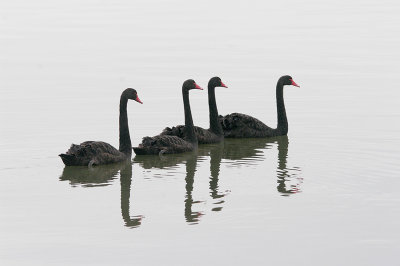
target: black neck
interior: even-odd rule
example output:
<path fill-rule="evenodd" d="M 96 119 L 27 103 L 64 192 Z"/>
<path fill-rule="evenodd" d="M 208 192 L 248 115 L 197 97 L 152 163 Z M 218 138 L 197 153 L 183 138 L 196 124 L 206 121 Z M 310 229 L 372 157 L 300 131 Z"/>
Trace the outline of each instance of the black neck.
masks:
<path fill-rule="evenodd" d="M 120 106 L 119 127 L 119 151 L 128 155 L 132 154 L 132 148 L 129 130 L 128 124 L 127 109 L 127 104 L 128 100 L 124 93 L 121 95 L 120 102 Z"/>
<path fill-rule="evenodd" d="M 214 133 L 221 136 L 223 135 L 223 132 L 221 124 L 219 123 L 217 105 L 216 106 L 215 91 L 215 86 L 208 84 L 208 94 L 209 112 L 210 130 Z"/>
<path fill-rule="evenodd" d="M 183 88 L 182 91 L 184 107 L 185 123 L 185 139 L 190 142 L 194 144 L 197 144 L 197 139 L 194 128 L 189 99 L 189 91 Z"/>
<path fill-rule="evenodd" d="M 283 83 L 279 80 L 276 87 L 276 91 L 277 111 L 277 118 L 278 122 L 277 129 L 279 135 L 286 135 L 288 131 L 288 124 L 285 107 L 283 95 Z"/>

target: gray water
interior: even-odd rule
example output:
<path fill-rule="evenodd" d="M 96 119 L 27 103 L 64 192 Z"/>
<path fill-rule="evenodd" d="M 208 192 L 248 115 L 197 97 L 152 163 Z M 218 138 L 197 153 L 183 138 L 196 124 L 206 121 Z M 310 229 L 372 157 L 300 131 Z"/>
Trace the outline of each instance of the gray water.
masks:
<path fill-rule="evenodd" d="M 399 148 L 400 144 L 399 70 L 400 54 L 400 5 L 398 1 L 244 1 L 84 1 L 19 1 L 0 1 L 0 235 L 0 265 L 9 265 L 271 265 L 397 265 L 400 240 Z M 285 100 L 289 122 L 289 136 L 270 139 L 227 140 L 222 144 L 200 146 L 197 153 L 167 156 L 133 157 L 131 162 L 88 169 L 84 167 L 66 168 L 57 155 L 67 150 L 70 144 L 91 140 L 103 140 L 118 148 L 118 108 L 120 93 L 127 87 L 136 88 L 144 105 L 129 101 L 128 113 L 133 145 L 139 144 L 142 137 L 159 133 L 164 127 L 183 123 L 183 109 L 180 89 L 183 81 L 191 77 L 204 88 L 212 76 L 219 76 L 229 88 L 218 88 L 216 94 L 220 114 L 239 112 L 249 114 L 272 126 L 276 125 L 275 85 L 278 78 L 288 73 L 301 87 L 285 86 Z M 190 98 L 195 125 L 208 127 L 207 91 L 192 91 Z"/>

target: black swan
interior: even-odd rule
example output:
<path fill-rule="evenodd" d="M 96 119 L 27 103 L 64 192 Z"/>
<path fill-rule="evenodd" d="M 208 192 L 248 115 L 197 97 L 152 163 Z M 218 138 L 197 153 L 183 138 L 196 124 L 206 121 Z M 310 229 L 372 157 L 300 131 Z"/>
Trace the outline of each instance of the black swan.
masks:
<path fill-rule="evenodd" d="M 192 117 L 189 100 L 189 91 L 193 89 L 198 89 L 202 90 L 202 88 L 196 84 L 194 80 L 190 79 L 184 82 L 182 88 L 183 101 L 184 105 L 185 125 L 185 131 L 183 134 L 182 138 L 175 136 L 163 135 L 159 135 L 152 137 L 144 137 L 141 144 L 137 147 L 132 148 L 137 155 L 171 154 L 176 153 L 181 153 L 191 151 L 196 149 L 198 145 L 198 141 L 194 129 Z"/>
<path fill-rule="evenodd" d="M 218 113 L 215 96 L 215 87 L 227 87 L 221 80 L 219 77 L 214 77 L 209 80 L 208 87 L 208 95 L 209 111 L 210 129 L 204 129 L 200 127 L 195 126 L 195 131 L 199 144 L 205 144 L 221 142 L 223 140 L 224 136 L 222 128 L 219 122 Z M 168 127 L 164 129 L 161 135 L 166 135 L 177 136 L 183 138 L 185 130 L 185 125 L 179 125 L 171 128 Z"/>
<path fill-rule="evenodd" d="M 224 137 L 229 138 L 247 138 L 270 137 L 277 136 L 286 135 L 288 131 L 288 124 L 284 102 L 283 95 L 283 85 L 291 85 L 301 87 L 293 81 L 292 77 L 286 75 L 280 78 L 277 83 L 276 90 L 277 112 L 278 124 L 276 129 L 271 128 L 266 125 L 257 119 L 253 117 L 244 114 L 238 113 L 234 113 L 224 116 L 225 117 L 220 116 L 220 122 L 222 126 L 224 133 Z"/>
<path fill-rule="evenodd" d="M 89 166 L 113 163 L 123 161 L 131 157 L 132 149 L 130 136 L 129 132 L 127 112 L 127 103 L 129 98 L 140 103 L 142 103 L 137 94 L 136 89 L 128 88 L 122 92 L 120 100 L 119 130 L 119 150 L 107 143 L 99 141 L 87 141 L 78 145 L 72 144 L 68 151 L 64 154 L 59 155 L 66 166 Z"/>

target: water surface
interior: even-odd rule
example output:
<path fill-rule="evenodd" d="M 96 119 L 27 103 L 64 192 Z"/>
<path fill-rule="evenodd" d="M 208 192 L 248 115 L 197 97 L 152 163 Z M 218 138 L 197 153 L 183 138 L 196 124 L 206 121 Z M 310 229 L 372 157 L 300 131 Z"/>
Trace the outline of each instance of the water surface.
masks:
<path fill-rule="evenodd" d="M 0 263 L 6 265 L 130 265 L 134 263 L 147 265 L 266 264 L 289 265 L 392 265 L 396 263 L 400 236 L 398 222 L 400 210 L 399 181 L 400 114 L 398 89 L 400 5 L 395 1 L 282 1 L 278 3 L 251 1 L 236 3 L 223 0 L 194 2 L 174 1 L 20 1 L 0 3 L 0 190 L 1 236 Z M 274 127 L 276 123 L 275 86 L 279 76 L 290 74 L 301 87 L 285 87 L 285 100 L 289 123 L 289 136 L 266 139 L 226 140 L 222 144 L 200 146 L 197 152 L 167 156 L 134 156 L 128 162 L 89 169 L 82 167 L 65 167 L 57 155 L 67 150 L 70 144 L 91 140 L 102 140 L 118 147 L 118 106 L 120 93 L 129 86 L 137 89 L 144 105 L 129 101 L 128 112 L 132 143 L 137 146 L 143 136 L 158 134 L 164 127 L 183 123 L 181 87 L 183 81 L 191 77 L 204 88 L 212 76 L 218 75 L 229 88 L 218 88 L 216 92 L 219 114 L 240 112 L 252 115 Z M 192 91 L 190 97 L 194 123 L 199 126 L 208 127 L 207 91 Z"/>

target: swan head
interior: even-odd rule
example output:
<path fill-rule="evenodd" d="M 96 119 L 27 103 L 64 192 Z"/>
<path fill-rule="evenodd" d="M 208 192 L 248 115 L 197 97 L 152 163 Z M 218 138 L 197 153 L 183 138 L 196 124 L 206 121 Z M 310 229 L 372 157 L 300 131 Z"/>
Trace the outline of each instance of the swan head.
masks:
<path fill-rule="evenodd" d="M 223 87 L 227 88 L 227 86 L 223 83 L 219 77 L 214 77 L 210 79 L 208 85 L 210 87 Z"/>
<path fill-rule="evenodd" d="M 202 90 L 204 89 L 202 88 L 197 84 L 196 83 L 194 80 L 190 79 L 189 79 L 184 82 L 182 87 L 184 91 L 188 91 L 193 89 L 197 89 Z"/>
<path fill-rule="evenodd" d="M 137 94 L 137 91 L 135 89 L 131 88 L 127 88 L 123 93 L 125 97 L 129 99 L 134 100 L 142 104 L 144 103 L 139 99 L 139 98 Z"/>
<path fill-rule="evenodd" d="M 296 84 L 291 76 L 287 75 L 283 76 L 279 79 L 280 80 L 278 81 L 284 85 L 292 85 L 297 87 L 301 87 L 300 86 Z"/>

